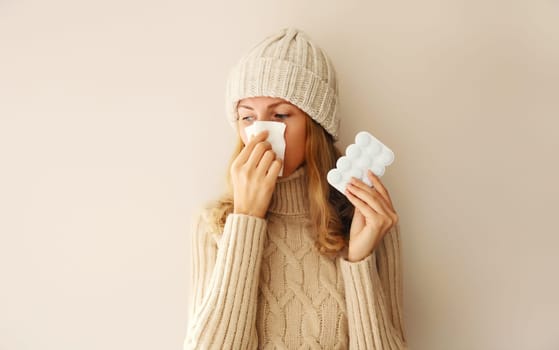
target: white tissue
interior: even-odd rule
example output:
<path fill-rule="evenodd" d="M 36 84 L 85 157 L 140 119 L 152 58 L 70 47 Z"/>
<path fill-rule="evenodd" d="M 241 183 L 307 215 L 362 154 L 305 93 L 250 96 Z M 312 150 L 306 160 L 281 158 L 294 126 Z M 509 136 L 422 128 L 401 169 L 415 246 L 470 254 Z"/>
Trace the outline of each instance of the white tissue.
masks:
<path fill-rule="evenodd" d="M 285 140 L 284 135 L 286 127 L 284 123 L 280 122 L 270 121 L 254 121 L 252 125 L 249 126 L 244 129 L 248 140 L 252 135 L 256 135 L 264 130 L 270 131 L 266 140 L 271 144 L 273 150 L 276 155 L 276 157 L 283 160 L 285 153 Z M 279 172 L 278 176 L 283 176 L 283 162 L 282 166 Z"/>

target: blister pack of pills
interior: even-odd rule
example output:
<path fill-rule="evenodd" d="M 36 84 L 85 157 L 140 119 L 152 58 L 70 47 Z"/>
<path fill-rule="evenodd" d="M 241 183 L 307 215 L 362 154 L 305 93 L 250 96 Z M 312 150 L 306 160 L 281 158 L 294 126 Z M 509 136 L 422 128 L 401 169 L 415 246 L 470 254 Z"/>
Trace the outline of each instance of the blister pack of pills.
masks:
<path fill-rule="evenodd" d="M 332 186 L 345 195 L 344 192 L 348 183 L 352 177 L 358 178 L 369 186 L 373 185 L 367 175 L 368 168 L 376 175 L 380 177 L 384 174 L 386 166 L 392 164 L 394 160 L 394 152 L 367 131 L 361 131 L 355 135 L 355 143 L 348 145 L 345 151 L 345 155 L 339 158 L 336 163 L 336 167 L 330 170 L 327 175 L 327 180 Z"/>

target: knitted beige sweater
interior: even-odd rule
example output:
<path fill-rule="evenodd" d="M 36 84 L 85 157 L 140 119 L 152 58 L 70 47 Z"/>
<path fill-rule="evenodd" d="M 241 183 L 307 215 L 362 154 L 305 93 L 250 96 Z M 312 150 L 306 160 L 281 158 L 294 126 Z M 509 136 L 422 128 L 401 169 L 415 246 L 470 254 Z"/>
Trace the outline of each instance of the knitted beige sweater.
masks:
<path fill-rule="evenodd" d="M 278 179 L 266 219 L 240 214 L 231 214 L 227 217 L 223 233 L 208 232 L 203 213 L 198 216 L 192 231 L 192 284 L 187 333 L 183 349 L 407 349 L 403 320 L 401 252 L 399 226 L 393 227 L 373 253 L 361 261 L 349 262 L 344 254 L 332 259 L 321 255 L 314 246 L 314 236 L 308 228 L 308 199 L 306 183 L 306 169 L 303 165 L 287 177 Z"/>

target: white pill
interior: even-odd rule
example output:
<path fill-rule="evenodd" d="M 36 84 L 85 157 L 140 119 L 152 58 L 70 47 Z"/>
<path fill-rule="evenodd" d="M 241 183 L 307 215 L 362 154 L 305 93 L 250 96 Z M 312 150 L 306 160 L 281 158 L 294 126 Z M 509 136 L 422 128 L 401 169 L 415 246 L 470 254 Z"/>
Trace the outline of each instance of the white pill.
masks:
<path fill-rule="evenodd" d="M 387 148 L 385 148 L 383 153 L 381 154 L 380 158 L 384 163 L 385 165 L 389 165 L 393 162 L 394 158 L 394 153 L 390 150 Z"/>
<path fill-rule="evenodd" d="M 355 143 L 362 147 L 364 147 L 368 146 L 371 141 L 371 137 L 370 136 L 367 132 L 363 131 L 362 131 L 358 133 L 355 138 Z"/>
<path fill-rule="evenodd" d="M 351 159 L 355 159 L 359 158 L 361 154 L 361 150 L 359 146 L 355 144 L 352 144 L 348 146 L 346 150 L 346 156 Z"/>
<path fill-rule="evenodd" d="M 351 180 L 351 176 L 349 172 L 350 171 L 345 171 L 347 172 L 342 172 L 342 180 L 341 182 L 345 184 Z"/>
<path fill-rule="evenodd" d="M 350 177 L 354 177 L 358 179 L 361 179 L 363 173 L 362 170 L 361 170 L 356 167 L 354 167 L 350 169 L 349 172 Z"/>
<path fill-rule="evenodd" d="M 381 152 L 382 148 L 382 147 L 378 142 L 374 141 L 369 144 L 367 148 L 367 153 L 372 156 L 376 156 Z"/>
<path fill-rule="evenodd" d="M 337 169 L 332 169 L 328 172 L 327 177 L 327 179 L 329 183 L 333 184 L 337 184 L 341 182 L 342 178 L 342 176 L 341 172 Z"/>
<path fill-rule="evenodd" d="M 371 167 L 384 167 L 385 165 L 384 161 L 380 158 L 382 157 L 378 157 L 374 159 L 371 165 Z"/>
<path fill-rule="evenodd" d="M 363 169 L 368 168 L 371 164 L 372 166 L 372 158 L 368 156 L 369 155 L 363 153 L 356 161 L 356 163 L 359 167 Z"/>
<path fill-rule="evenodd" d="M 375 175 L 376 175 L 380 177 L 384 173 L 383 168 L 384 170 L 384 166 L 382 164 L 376 163 L 369 168 Z"/>
<path fill-rule="evenodd" d="M 344 156 L 343 156 L 339 158 L 336 164 L 337 168 L 341 171 L 343 172 L 347 170 L 351 167 L 351 161 L 348 157 Z"/>

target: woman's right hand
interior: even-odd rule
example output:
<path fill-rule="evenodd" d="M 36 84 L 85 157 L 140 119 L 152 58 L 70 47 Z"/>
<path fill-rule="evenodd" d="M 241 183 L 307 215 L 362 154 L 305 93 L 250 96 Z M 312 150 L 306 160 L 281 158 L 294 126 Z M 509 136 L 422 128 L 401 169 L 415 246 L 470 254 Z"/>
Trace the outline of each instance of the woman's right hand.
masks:
<path fill-rule="evenodd" d="M 234 204 L 234 213 L 250 215 L 264 218 L 270 203 L 280 169 L 282 165 L 282 160 L 277 158 L 272 149 L 271 145 L 266 139 L 269 131 L 265 130 L 260 133 L 252 137 L 232 163 L 230 170 L 233 188 Z"/>

